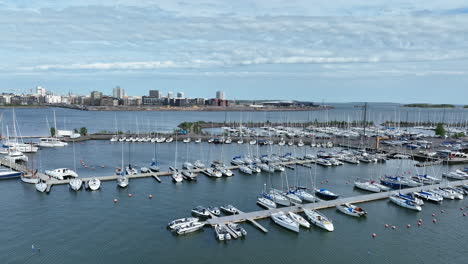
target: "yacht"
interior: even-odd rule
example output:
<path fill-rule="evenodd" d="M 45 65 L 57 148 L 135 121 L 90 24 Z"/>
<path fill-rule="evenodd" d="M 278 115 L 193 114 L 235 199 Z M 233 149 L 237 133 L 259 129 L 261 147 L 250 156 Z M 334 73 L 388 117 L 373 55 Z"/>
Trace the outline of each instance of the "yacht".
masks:
<path fill-rule="evenodd" d="M 413 180 L 420 183 L 427 184 L 435 184 L 440 183 L 441 180 L 439 179 L 426 174 L 422 175 L 417 175 L 412 177 Z"/>
<path fill-rule="evenodd" d="M 101 184 L 101 181 L 100 180 L 96 178 L 92 178 L 92 179 L 88 181 L 88 186 L 90 190 L 95 191 L 99 189 Z"/>
<path fill-rule="evenodd" d="M 223 175 L 221 171 L 215 168 L 209 168 L 205 170 L 207 171 L 206 172 L 208 176 L 213 177 L 219 178 Z"/>
<path fill-rule="evenodd" d="M 281 194 L 281 192 L 276 190 L 272 190 L 268 193 L 268 197 L 264 196 L 265 198 L 269 198 L 270 199 L 274 202 L 279 205 L 286 206 L 290 206 L 291 204 L 290 200 L 288 198 Z"/>
<path fill-rule="evenodd" d="M 416 204 L 421 206 L 425 204 L 424 203 L 423 200 L 418 198 L 414 195 L 410 193 L 411 194 L 404 194 L 399 193 L 399 194 L 395 195 L 403 199 L 414 202 Z"/>
<path fill-rule="evenodd" d="M 197 176 L 196 175 L 193 171 L 189 169 L 190 170 L 182 170 L 182 175 L 185 180 L 197 180 Z"/>
<path fill-rule="evenodd" d="M 225 177 L 230 177 L 234 175 L 232 171 L 223 166 L 222 166 L 220 167 L 219 168 L 220 172 L 221 170 L 222 175 L 227 176 Z"/>
<path fill-rule="evenodd" d="M 326 189 L 322 188 L 323 189 L 316 189 L 315 192 L 317 196 L 323 199 L 328 200 L 333 200 L 338 198 L 340 196 Z"/>
<path fill-rule="evenodd" d="M 394 203 L 402 207 L 407 208 L 413 210 L 420 211 L 422 210 L 421 206 L 410 200 L 407 200 L 398 196 L 390 196 L 389 199 Z"/>
<path fill-rule="evenodd" d="M 198 222 L 199 220 L 198 218 L 190 217 L 188 218 L 182 218 L 174 220 L 168 223 L 168 228 L 174 230 L 179 227 L 182 226 L 189 225 L 187 224 Z"/>
<path fill-rule="evenodd" d="M 239 212 L 239 210 L 232 205 L 228 204 L 229 205 L 224 205 L 219 208 L 226 213 L 231 214 L 238 214 Z"/>
<path fill-rule="evenodd" d="M 347 203 L 346 203 L 342 205 L 337 205 L 336 208 L 341 212 L 347 215 L 353 216 L 355 217 L 359 217 L 367 215 L 367 212 L 365 211 L 361 208 L 351 204 Z"/>
<path fill-rule="evenodd" d="M 260 164 L 258 164 L 258 167 L 262 170 L 260 171 L 269 172 L 271 173 L 276 171 L 274 169 L 273 166 L 269 166 L 268 164 L 262 163 Z"/>
<path fill-rule="evenodd" d="M 288 198 L 292 204 L 302 204 L 302 201 L 300 197 L 293 192 L 289 191 L 285 193 L 284 196 Z"/>
<path fill-rule="evenodd" d="M 193 169 L 194 167 L 195 166 L 191 163 L 187 161 L 185 163 L 184 161 L 182 168 L 185 169 Z"/>
<path fill-rule="evenodd" d="M 279 225 L 287 229 L 295 232 L 299 232 L 299 224 L 290 218 L 284 213 L 282 212 L 277 212 L 279 213 L 275 213 L 271 214 L 271 217 L 274 222 Z"/>
<path fill-rule="evenodd" d="M 308 202 L 317 202 L 319 199 L 313 195 L 307 192 L 305 189 L 301 188 L 296 188 L 296 191 L 295 189 L 294 194 L 298 196 L 301 199 Z"/>
<path fill-rule="evenodd" d="M 204 217 L 206 218 L 210 217 L 210 212 L 205 208 L 201 206 L 196 206 L 198 207 L 193 208 L 191 212 L 195 215 L 200 217 Z"/>
<path fill-rule="evenodd" d="M 460 170 L 456 170 L 456 171 L 445 173 L 442 174 L 443 176 L 447 178 L 459 180 L 463 180 L 468 178 L 468 174 Z"/>
<path fill-rule="evenodd" d="M 299 225 L 304 227 L 306 228 L 310 228 L 310 223 L 301 216 L 300 215 L 293 212 L 288 212 L 288 216 L 294 221 L 298 223 Z"/>
<path fill-rule="evenodd" d="M 189 233 L 194 232 L 201 229 L 205 224 L 205 222 L 192 222 L 185 225 L 175 228 L 176 233 L 179 235 L 185 234 Z"/>
<path fill-rule="evenodd" d="M 240 166 L 239 169 L 240 172 L 247 174 L 252 174 L 252 170 L 247 166 Z"/>
<path fill-rule="evenodd" d="M 22 177 L 22 172 L 19 172 L 7 169 L 1 169 L 0 172 L 0 179 L 6 179 Z"/>
<path fill-rule="evenodd" d="M 463 195 L 464 193 L 459 192 L 456 190 L 452 188 L 448 187 L 444 188 L 441 189 L 449 193 L 450 194 L 451 194 L 457 199 L 461 200 L 465 197 Z"/>
<path fill-rule="evenodd" d="M 171 167 L 172 174 L 171 176 L 172 178 L 175 183 L 179 183 L 183 181 L 183 177 L 180 172 L 176 169 Z"/>
<path fill-rule="evenodd" d="M 68 143 L 60 141 L 59 139 L 55 138 L 42 138 L 38 139 L 40 140 L 38 144 L 41 147 L 63 147 L 68 145 Z"/>
<path fill-rule="evenodd" d="M 234 157 L 231 161 L 231 164 L 238 166 L 240 165 L 244 165 L 244 161 L 242 160 L 240 156 L 238 156 Z"/>
<path fill-rule="evenodd" d="M 129 182 L 129 181 L 128 177 L 125 176 L 121 176 L 117 178 L 117 183 L 119 187 L 124 188 L 128 186 Z"/>
<path fill-rule="evenodd" d="M 51 177 L 55 178 L 59 180 L 63 180 L 67 178 L 74 178 L 78 177 L 77 173 L 74 171 L 70 169 L 66 168 L 58 168 L 60 169 L 51 170 L 47 170 L 46 169 L 45 174 Z"/>
<path fill-rule="evenodd" d="M 435 193 L 428 191 L 421 191 L 419 192 L 413 192 L 413 193 L 415 196 L 425 200 L 438 203 L 439 202 L 443 201 L 443 197 Z"/>
<path fill-rule="evenodd" d="M 373 181 L 369 182 L 374 186 L 378 187 L 382 192 L 389 191 L 390 189 L 390 188 L 377 182 Z"/>
<path fill-rule="evenodd" d="M 441 189 L 433 189 L 435 190 L 431 190 L 431 192 L 435 193 L 441 196 L 445 199 L 447 199 L 454 200 L 456 196 L 451 193 Z"/>
<path fill-rule="evenodd" d="M 205 164 L 203 163 L 199 160 L 198 160 L 194 162 L 194 167 L 199 169 L 203 169 L 205 168 Z"/>
<path fill-rule="evenodd" d="M 79 191 L 81 189 L 83 181 L 79 178 L 73 178 L 75 179 L 71 179 L 69 183 L 70 188 L 75 191 Z"/>
<path fill-rule="evenodd" d="M 14 163 L 23 161 L 26 162 L 28 161 L 28 157 L 24 154 L 22 152 L 16 151 L 9 151 L 9 153 L 4 157 L 7 162 Z"/>
<path fill-rule="evenodd" d="M 129 164 L 130 165 L 125 168 L 126 170 L 126 175 L 133 175 L 138 174 L 138 171 Z"/>
<path fill-rule="evenodd" d="M 334 231 L 334 226 L 332 222 L 324 215 L 314 210 L 304 209 L 304 212 L 307 217 L 311 223 L 321 228 L 331 232 L 332 231 Z"/>
<path fill-rule="evenodd" d="M 258 197 L 257 200 L 257 204 L 258 204 L 263 207 L 267 209 L 275 209 L 277 207 L 275 203 L 272 200 L 265 197 Z"/>
<path fill-rule="evenodd" d="M 370 182 L 354 182 L 354 186 L 359 189 L 368 191 L 377 193 L 378 192 L 382 191 L 381 190 L 378 186 L 376 186 Z"/>
<path fill-rule="evenodd" d="M 41 192 L 45 192 L 47 189 L 47 183 L 43 181 L 39 181 L 39 182 L 35 184 L 35 187 L 37 191 Z"/>
<path fill-rule="evenodd" d="M 28 174 L 21 175 L 21 181 L 25 183 L 31 184 L 35 184 L 39 182 L 40 179 L 34 174 L 36 173 L 26 173 Z M 0 169 L 0 174 L 1 176 L 2 173 Z M 0 176 L 0 178 L 1 179 L 2 177 Z"/>

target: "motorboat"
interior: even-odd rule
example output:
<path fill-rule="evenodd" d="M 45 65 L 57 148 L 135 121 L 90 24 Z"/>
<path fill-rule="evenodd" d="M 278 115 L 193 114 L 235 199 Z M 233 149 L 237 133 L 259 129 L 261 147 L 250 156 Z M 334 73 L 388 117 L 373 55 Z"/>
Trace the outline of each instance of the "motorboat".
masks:
<path fill-rule="evenodd" d="M 257 142 L 256 140 L 250 140 L 249 143 L 250 145 L 254 145 L 258 143 Z"/>
<path fill-rule="evenodd" d="M 230 233 L 225 229 L 227 228 L 226 226 L 222 226 L 218 224 L 216 224 L 214 228 L 215 232 L 216 238 L 221 241 L 228 240 L 232 239 Z"/>
<path fill-rule="evenodd" d="M 95 191 L 99 189 L 101 184 L 101 181 L 97 178 L 93 178 L 88 181 L 88 186 L 90 190 Z"/>
<path fill-rule="evenodd" d="M 19 175 L 22 177 L 20 177 L 22 182 L 30 184 L 34 184 L 38 183 L 40 179 L 34 174 L 36 173 L 27 173 L 29 174 L 25 174 Z M 1 175 L 2 173 L 0 170 L 0 175 Z M 2 177 L 0 176 L 0 177 L 0 180 Z"/>
<path fill-rule="evenodd" d="M 24 154 L 22 152 L 16 151 L 9 151 L 7 155 L 4 158 L 7 162 L 14 163 L 23 161 L 26 162 L 28 161 L 28 157 Z"/>
<path fill-rule="evenodd" d="M 421 211 L 422 209 L 420 205 L 418 205 L 414 202 L 413 201 L 404 199 L 398 196 L 390 196 L 389 199 L 394 203 L 402 207 L 407 208 L 412 210 Z"/>
<path fill-rule="evenodd" d="M 223 175 L 221 171 L 215 168 L 207 168 L 206 171 L 205 171 L 208 176 L 218 178 L 222 177 L 222 175 Z"/>
<path fill-rule="evenodd" d="M 212 206 L 208 207 L 207 209 L 212 215 L 219 216 L 221 213 L 220 209 L 217 207 L 210 207 Z"/>
<path fill-rule="evenodd" d="M 79 191 L 81 189 L 83 182 L 80 178 L 73 178 L 75 179 L 71 179 L 69 183 L 70 188 L 75 191 Z"/>
<path fill-rule="evenodd" d="M 198 138 L 193 142 L 197 143 L 201 143 L 202 139 L 200 138 Z"/>
<path fill-rule="evenodd" d="M 125 168 L 126 170 L 126 175 L 133 175 L 138 174 L 138 171 L 129 164 L 130 165 Z"/>
<path fill-rule="evenodd" d="M 326 189 L 322 188 L 323 189 L 316 189 L 315 191 L 316 195 L 322 199 L 327 200 L 333 200 L 338 198 L 340 196 Z"/>
<path fill-rule="evenodd" d="M 220 206 L 220 209 L 224 212 L 230 214 L 238 214 L 239 212 L 239 210 L 235 207 L 233 205 L 227 204 L 228 205 L 224 205 Z"/>
<path fill-rule="evenodd" d="M 183 140 L 184 143 L 188 143 L 191 142 L 191 138 L 189 137 L 185 138 Z"/>
<path fill-rule="evenodd" d="M 257 204 L 258 204 L 263 207 L 267 209 L 275 209 L 277 207 L 275 203 L 272 200 L 265 197 L 258 197 L 257 200 Z"/>
<path fill-rule="evenodd" d="M 427 184 L 435 184 L 440 183 L 441 180 L 439 179 L 426 174 L 421 174 L 423 175 L 417 175 L 412 177 L 413 180 L 420 183 Z"/>
<path fill-rule="evenodd" d="M 311 194 L 304 189 L 302 188 L 296 188 L 296 190 L 294 192 L 295 196 L 296 195 L 302 200 L 309 202 L 317 202 L 319 199 L 312 194 Z"/>
<path fill-rule="evenodd" d="M 442 175 L 447 178 L 458 180 L 463 180 L 468 178 L 468 174 L 460 170 L 456 170 L 456 171 L 444 173 Z"/>
<path fill-rule="evenodd" d="M 211 216 L 209 211 L 205 208 L 201 206 L 196 206 L 198 207 L 193 208 L 191 212 L 195 215 L 200 217 L 204 217 L 207 218 Z"/>
<path fill-rule="evenodd" d="M 195 166 L 193 167 L 200 169 L 204 169 L 206 167 L 204 163 L 203 164 L 200 160 L 196 160 L 198 161 L 195 161 L 193 165 Z"/>
<path fill-rule="evenodd" d="M 46 191 L 48 186 L 46 182 L 43 181 L 39 181 L 39 182 L 35 184 L 35 186 L 36 190 L 40 192 L 44 192 Z"/>
<path fill-rule="evenodd" d="M 199 220 L 199 218 L 191 217 L 187 218 L 184 218 L 176 219 L 168 223 L 168 228 L 174 230 L 179 227 L 182 226 L 189 225 L 187 224 L 198 222 Z"/>
<path fill-rule="evenodd" d="M 240 138 L 237 142 L 237 144 L 243 144 L 244 142 L 242 138 Z"/>
<path fill-rule="evenodd" d="M 197 231 L 201 229 L 205 224 L 205 222 L 192 222 L 185 225 L 175 228 L 175 232 L 179 235 L 185 234 Z"/>
<path fill-rule="evenodd" d="M 434 202 L 438 202 L 436 203 L 443 201 L 443 197 L 438 194 L 428 191 L 420 191 L 418 192 L 413 192 L 414 195 L 419 198 L 424 199 L 428 201 Z"/>
<path fill-rule="evenodd" d="M 231 231 L 237 235 L 237 237 L 245 237 L 247 235 L 247 231 L 242 227 L 238 224 L 234 223 L 229 222 L 231 223 L 227 223 L 226 225 Z"/>
<path fill-rule="evenodd" d="M 324 215 L 314 210 L 304 209 L 304 212 L 309 221 L 313 224 L 321 228 L 331 232 L 334 231 L 334 226 L 332 222 Z"/>
<path fill-rule="evenodd" d="M 301 216 L 300 215 L 293 212 L 288 212 L 288 215 L 292 220 L 296 222 L 301 226 L 305 227 L 306 228 L 310 228 L 310 223 L 305 219 Z"/>
<path fill-rule="evenodd" d="M 68 143 L 60 141 L 58 138 L 40 138 L 39 141 L 38 146 L 43 147 L 63 147 L 68 145 Z"/>
<path fill-rule="evenodd" d="M 184 179 L 189 180 L 195 180 L 197 179 L 197 175 L 191 170 L 190 169 L 188 170 L 182 170 L 182 175 Z"/>
<path fill-rule="evenodd" d="M 232 139 L 229 137 L 228 136 L 224 142 L 226 144 L 231 144 L 232 143 Z"/>
<path fill-rule="evenodd" d="M 129 182 L 129 181 L 128 177 L 124 176 L 122 176 L 117 178 L 117 183 L 119 187 L 124 188 L 128 186 Z"/>
<path fill-rule="evenodd" d="M 283 212 L 277 212 L 279 213 L 275 213 L 271 214 L 271 219 L 277 224 L 287 229 L 295 232 L 299 232 L 299 223 L 296 222 L 290 218 Z"/>
<path fill-rule="evenodd" d="M 354 186 L 359 189 L 367 191 L 374 192 L 376 193 L 381 191 L 381 189 L 377 186 L 376 186 L 370 182 L 354 182 Z"/>
<path fill-rule="evenodd" d="M 173 142 L 174 139 L 171 137 L 167 138 L 165 141 L 166 143 L 170 143 Z"/>
<path fill-rule="evenodd" d="M 173 167 L 171 176 L 173 180 L 175 183 L 179 183 L 183 181 L 183 177 L 179 171 L 178 169 L 174 169 Z"/>
<path fill-rule="evenodd" d="M 144 174 L 149 173 L 152 171 L 147 167 L 141 167 L 140 170 L 140 172 Z"/>
<path fill-rule="evenodd" d="M 51 177 L 55 178 L 59 180 L 63 180 L 67 178 L 74 178 L 78 177 L 78 174 L 74 171 L 70 169 L 66 168 L 58 168 L 60 169 L 51 170 L 47 170 L 46 169 L 45 174 Z"/>
<path fill-rule="evenodd" d="M 346 203 L 342 205 L 337 205 L 336 208 L 341 212 L 347 215 L 349 215 L 355 217 L 359 217 L 367 215 L 367 212 L 361 208 L 356 206 L 349 203 Z"/>

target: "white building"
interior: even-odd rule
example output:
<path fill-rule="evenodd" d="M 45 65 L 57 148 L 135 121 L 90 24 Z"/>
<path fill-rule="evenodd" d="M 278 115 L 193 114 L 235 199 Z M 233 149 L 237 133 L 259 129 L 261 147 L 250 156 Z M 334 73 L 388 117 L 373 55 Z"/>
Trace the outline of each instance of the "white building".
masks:
<path fill-rule="evenodd" d="M 58 104 L 62 103 L 62 97 L 58 95 L 46 95 L 45 98 L 45 102 L 49 104 Z"/>
<path fill-rule="evenodd" d="M 216 94 L 216 99 L 223 100 L 225 100 L 225 96 L 224 91 L 217 91 Z"/>
<path fill-rule="evenodd" d="M 113 89 L 113 96 L 114 98 L 123 99 L 126 95 L 125 90 L 122 88 L 118 86 L 114 88 Z"/>
<path fill-rule="evenodd" d="M 46 89 L 40 86 L 37 86 L 36 89 L 36 95 L 41 96 L 46 96 Z"/>

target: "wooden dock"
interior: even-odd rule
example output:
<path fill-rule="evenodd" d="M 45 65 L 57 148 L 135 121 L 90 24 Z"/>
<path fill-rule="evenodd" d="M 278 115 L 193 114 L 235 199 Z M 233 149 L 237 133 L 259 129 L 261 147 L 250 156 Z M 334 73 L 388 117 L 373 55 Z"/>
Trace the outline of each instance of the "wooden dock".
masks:
<path fill-rule="evenodd" d="M 449 186 L 453 187 L 468 184 L 468 180 L 463 180 L 459 181 L 454 181 L 446 183 L 431 185 L 427 185 L 419 187 L 390 191 L 350 197 L 327 201 L 322 201 L 315 203 L 302 204 L 298 205 L 267 210 L 263 210 L 251 212 L 242 212 L 239 214 L 215 218 L 206 220 L 210 225 L 221 224 L 225 224 L 229 222 L 237 222 L 254 221 L 254 220 L 267 218 L 271 216 L 271 214 L 276 213 L 281 211 L 285 213 L 292 212 L 303 212 L 304 209 L 315 210 L 333 207 L 337 205 L 348 203 L 352 203 L 354 204 L 385 199 L 394 194 L 400 193 L 405 194 L 417 191 L 427 191 L 441 187 L 445 187 Z"/>

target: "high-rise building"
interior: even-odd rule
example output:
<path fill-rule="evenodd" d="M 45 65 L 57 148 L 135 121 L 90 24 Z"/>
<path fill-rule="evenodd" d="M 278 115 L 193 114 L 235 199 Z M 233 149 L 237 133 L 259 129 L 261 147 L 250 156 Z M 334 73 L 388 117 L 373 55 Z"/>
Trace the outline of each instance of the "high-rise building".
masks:
<path fill-rule="evenodd" d="M 113 96 L 114 98 L 123 99 L 126 95 L 125 90 L 122 88 L 118 86 L 114 88 L 113 89 Z"/>
<path fill-rule="evenodd" d="M 221 100 L 225 100 L 225 96 L 224 91 L 217 91 L 216 94 L 216 99 Z"/>
<path fill-rule="evenodd" d="M 38 86 L 36 88 L 36 94 L 39 96 L 45 96 L 46 94 L 46 89 L 44 87 Z"/>
<path fill-rule="evenodd" d="M 182 92 L 178 92 L 177 94 L 177 98 L 184 98 L 184 93 Z"/>
<path fill-rule="evenodd" d="M 96 91 L 92 91 L 90 95 L 91 99 L 98 99 L 102 98 L 102 92 Z"/>
<path fill-rule="evenodd" d="M 173 92 L 168 92 L 167 97 L 169 99 L 173 98 L 174 96 Z"/>
<path fill-rule="evenodd" d="M 152 97 L 159 99 L 162 98 L 162 92 L 158 90 L 150 90 L 149 92 L 149 96 Z"/>

